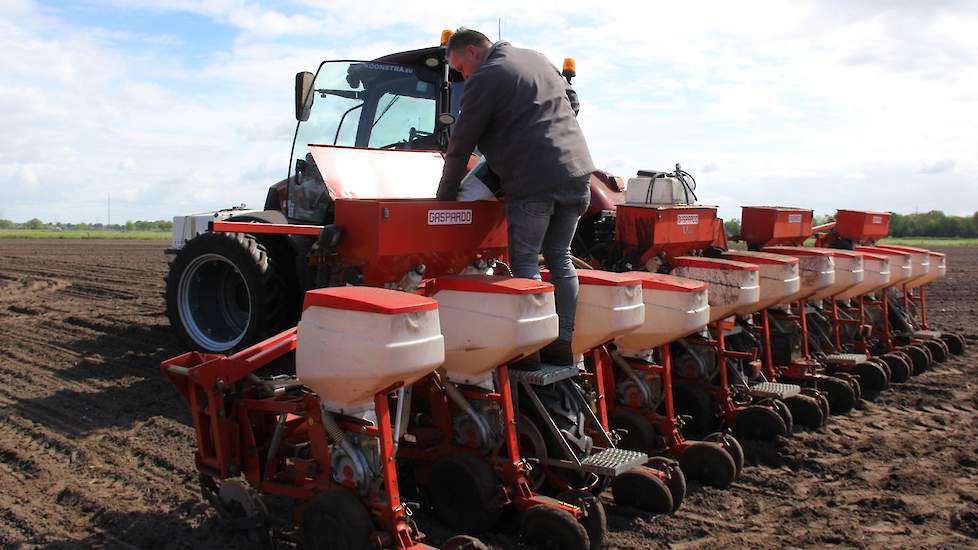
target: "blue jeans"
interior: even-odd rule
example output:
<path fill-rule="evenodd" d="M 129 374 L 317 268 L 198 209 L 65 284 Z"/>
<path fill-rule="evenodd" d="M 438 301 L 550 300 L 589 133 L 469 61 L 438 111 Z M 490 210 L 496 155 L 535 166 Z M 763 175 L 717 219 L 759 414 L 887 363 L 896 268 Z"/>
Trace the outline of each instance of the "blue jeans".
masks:
<path fill-rule="evenodd" d="M 559 320 L 559 340 L 570 341 L 573 333 L 578 292 L 578 279 L 571 260 L 570 246 L 580 218 L 588 208 L 590 195 L 589 184 L 590 174 L 580 178 L 576 178 L 555 189 L 533 195 L 507 200 L 506 211 L 508 225 L 509 255 L 513 276 L 540 280 L 538 256 L 542 252 L 550 273 L 555 292 L 556 310 Z"/>

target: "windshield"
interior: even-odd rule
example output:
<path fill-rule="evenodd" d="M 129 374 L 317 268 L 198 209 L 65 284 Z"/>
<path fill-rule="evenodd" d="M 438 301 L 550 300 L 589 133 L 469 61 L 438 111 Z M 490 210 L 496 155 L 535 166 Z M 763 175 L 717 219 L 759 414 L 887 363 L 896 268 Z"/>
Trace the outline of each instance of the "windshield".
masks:
<path fill-rule="evenodd" d="M 319 68 L 314 82 L 309 119 L 298 123 L 291 165 L 297 159 L 304 159 L 310 144 L 376 148 L 437 150 L 437 142 L 434 135 L 440 78 L 437 72 L 420 67 L 374 62 L 324 62 Z"/>

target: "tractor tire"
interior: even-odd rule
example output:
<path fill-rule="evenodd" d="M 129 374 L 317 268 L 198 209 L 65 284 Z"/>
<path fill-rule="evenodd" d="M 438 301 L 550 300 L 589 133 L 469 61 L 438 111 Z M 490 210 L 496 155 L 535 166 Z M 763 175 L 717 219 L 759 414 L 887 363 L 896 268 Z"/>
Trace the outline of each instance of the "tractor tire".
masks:
<path fill-rule="evenodd" d="M 374 529 L 372 518 L 366 506 L 354 495 L 344 490 L 336 490 L 316 494 L 303 510 L 301 532 L 304 550 L 369 550 L 372 546 L 370 539 Z"/>
<path fill-rule="evenodd" d="M 166 313 L 177 335 L 188 348 L 205 352 L 230 354 L 245 348 L 283 329 L 283 318 L 288 300 L 284 299 L 282 279 L 277 273 L 275 263 L 265 248 L 251 235 L 240 233 L 204 233 L 190 240 L 177 254 L 171 264 L 166 280 Z"/>
<path fill-rule="evenodd" d="M 942 333 L 941 339 L 946 343 L 951 354 L 956 355 L 963 355 L 965 348 L 965 343 L 964 339 L 960 334 L 954 333 Z"/>

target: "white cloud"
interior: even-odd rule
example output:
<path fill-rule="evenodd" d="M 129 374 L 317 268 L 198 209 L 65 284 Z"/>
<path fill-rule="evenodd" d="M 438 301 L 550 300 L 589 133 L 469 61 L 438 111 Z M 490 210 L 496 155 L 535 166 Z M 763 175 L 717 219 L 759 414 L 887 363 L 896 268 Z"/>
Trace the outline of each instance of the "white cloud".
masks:
<path fill-rule="evenodd" d="M 608 4 L 597 11 L 591 1 L 458 3 L 447 16 L 444 6 L 390 1 L 301 0 L 275 7 L 242 0 L 104 0 L 104 8 L 191 13 L 235 31 L 231 46 L 200 52 L 203 65 L 166 54 L 168 46 L 189 46 L 175 29 L 160 28 L 146 34 L 75 25 L 22 0 L 0 5 L 0 113 L 0 199 L 4 217 L 23 219 L 46 213 L 64 220 L 102 217 L 104 196 L 110 192 L 128 218 L 154 218 L 243 202 L 260 205 L 266 187 L 284 175 L 292 131 L 292 76 L 328 57 L 367 58 L 435 43 L 441 29 L 467 25 L 495 35 L 497 18 L 502 18 L 504 39 L 541 50 L 557 63 L 566 55 L 577 58 L 582 109 L 580 118 L 597 164 L 627 178 L 640 169 L 666 169 L 677 163 L 700 168 L 698 193 L 703 202 L 720 204 L 724 216 L 738 216 L 740 203 L 809 206 L 824 214 L 843 206 L 904 211 L 935 208 L 962 214 L 978 205 L 978 62 L 978 6 L 967 2 L 903 3 L 849 2 L 678 3 Z M 25 195 L 21 186 L 45 186 L 46 192 Z"/>

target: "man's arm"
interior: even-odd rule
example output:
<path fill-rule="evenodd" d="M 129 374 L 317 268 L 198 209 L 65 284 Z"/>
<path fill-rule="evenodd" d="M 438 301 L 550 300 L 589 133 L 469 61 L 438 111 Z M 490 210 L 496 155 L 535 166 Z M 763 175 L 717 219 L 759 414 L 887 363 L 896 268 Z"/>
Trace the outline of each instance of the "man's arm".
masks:
<path fill-rule="evenodd" d="M 491 79 L 484 74 L 468 78 L 461 100 L 459 116 L 453 127 L 446 154 L 442 177 L 437 192 L 437 200 L 456 200 L 460 183 L 467 171 L 467 163 L 481 136 L 488 125 L 495 105 L 495 96 L 491 89 Z"/>

